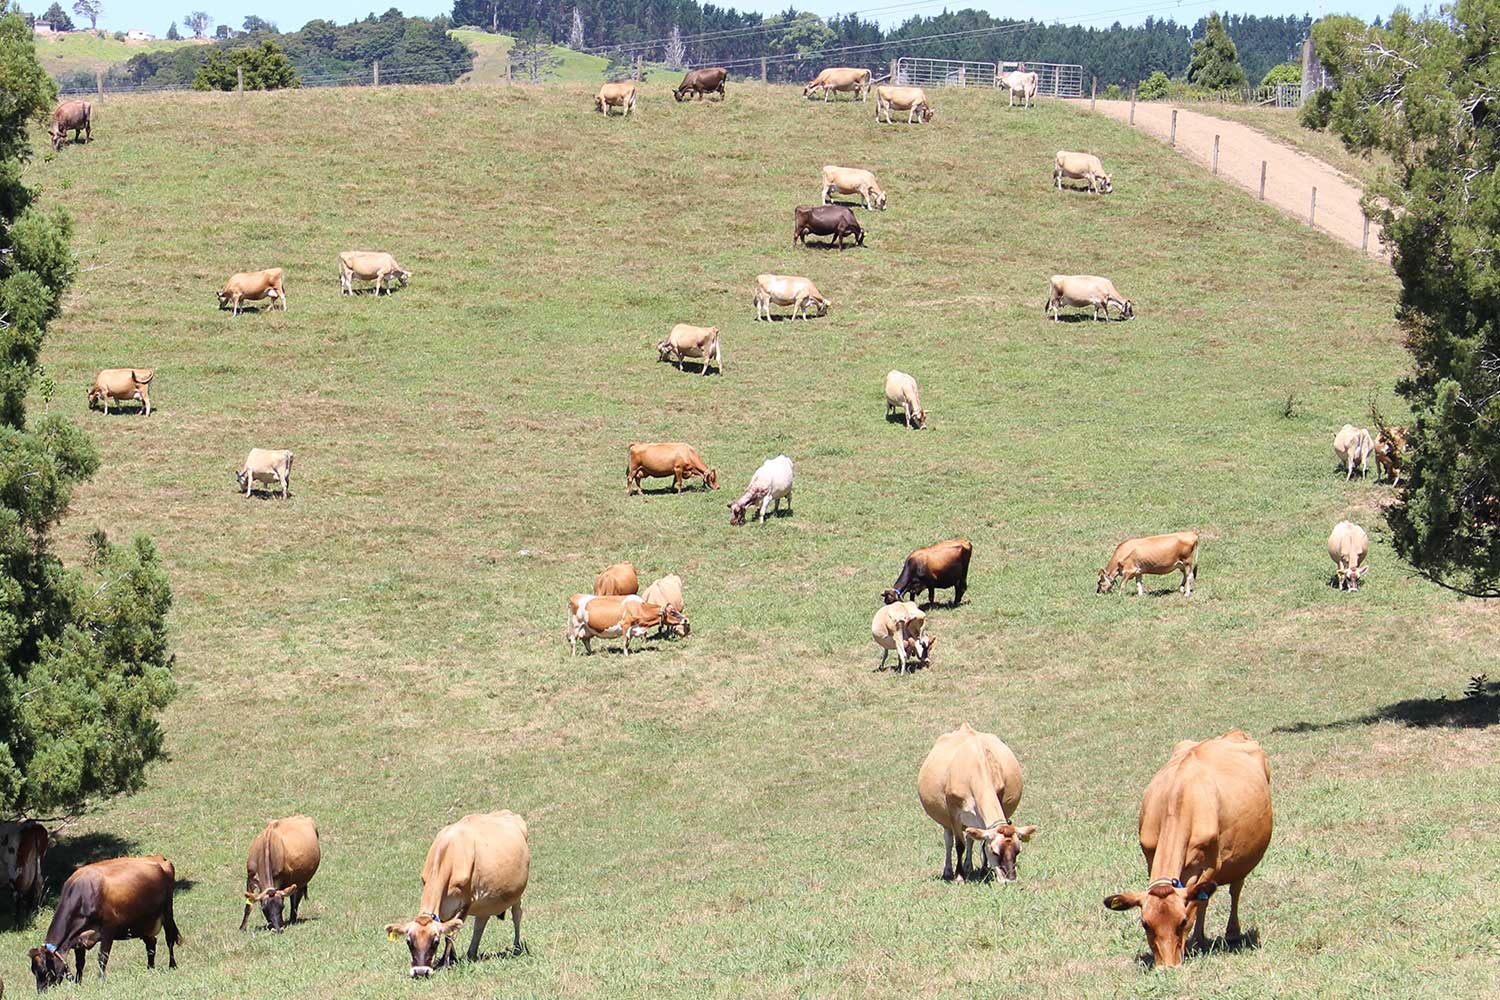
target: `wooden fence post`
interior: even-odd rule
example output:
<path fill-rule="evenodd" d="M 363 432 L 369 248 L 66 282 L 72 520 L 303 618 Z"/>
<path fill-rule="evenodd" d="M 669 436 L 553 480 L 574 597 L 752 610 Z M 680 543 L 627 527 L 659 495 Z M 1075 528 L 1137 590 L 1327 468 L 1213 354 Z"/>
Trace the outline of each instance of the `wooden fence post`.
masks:
<path fill-rule="evenodd" d="M 1097 91 L 1097 76 L 1092 78 L 1091 91 L 1091 113 L 1095 110 Z"/>
<path fill-rule="evenodd" d="M 1370 224 L 1370 219 L 1366 214 L 1363 221 L 1362 252 L 1368 252 Z"/>
<path fill-rule="evenodd" d="M 244 91 L 244 77 L 243 66 L 237 66 L 237 83 L 236 92 L 243 95 Z"/>
<path fill-rule="evenodd" d="M 641 65 L 642 59 L 641 55 L 637 54 L 634 63 L 634 80 L 640 81 L 641 77 Z"/>
<path fill-rule="evenodd" d="M 1135 112 L 1137 97 L 1137 89 L 1132 87 L 1129 120 L 1130 127 L 1134 127 Z"/>
<path fill-rule="evenodd" d="M 1311 191 L 1311 198 L 1309 220 L 1309 226 L 1315 225 L 1315 218 L 1317 194 L 1317 189 L 1315 185 Z"/>
<path fill-rule="evenodd" d="M 1217 177 L 1220 148 L 1220 135 L 1215 133 L 1212 158 L 1212 174 Z"/>
<path fill-rule="evenodd" d="M 760 61 L 760 74 L 762 83 L 768 83 L 768 60 L 766 57 L 762 57 Z"/>
<path fill-rule="evenodd" d="M 896 85 L 899 83 L 898 78 L 898 59 L 891 59 L 889 69 L 890 73 L 889 82 L 892 85 Z"/>
<path fill-rule="evenodd" d="M 508 57 L 507 58 L 505 72 L 505 82 L 508 87 L 513 85 L 513 69 Z"/>
<path fill-rule="evenodd" d="M 1263 160 L 1261 165 L 1259 191 L 1259 200 L 1265 201 L 1265 192 L 1267 172 L 1267 161 Z"/>
<path fill-rule="evenodd" d="M 100 103 L 104 102 L 103 70 L 96 70 L 96 82 L 97 98 Z"/>
<path fill-rule="evenodd" d="M 373 86 L 378 87 L 380 84 L 380 61 L 377 59 L 373 61 L 372 68 L 372 72 Z"/>
<path fill-rule="evenodd" d="M 1174 109 L 1171 115 L 1170 133 L 1169 144 L 1175 147 L 1175 137 L 1177 128 L 1178 110 Z"/>

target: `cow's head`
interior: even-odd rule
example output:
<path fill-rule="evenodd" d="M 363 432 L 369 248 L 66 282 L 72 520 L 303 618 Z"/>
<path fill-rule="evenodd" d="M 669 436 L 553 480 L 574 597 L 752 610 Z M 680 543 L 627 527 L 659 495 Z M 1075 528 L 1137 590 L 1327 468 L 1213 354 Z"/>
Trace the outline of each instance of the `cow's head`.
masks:
<path fill-rule="evenodd" d="M 672 352 L 671 341 L 663 339 L 657 346 L 659 362 L 669 360 Z"/>
<path fill-rule="evenodd" d="M 719 482 L 716 469 L 710 467 L 704 477 L 704 480 L 708 487 L 715 490 L 719 488 Z"/>
<path fill-rule="evenodd" d="M 815 82 L 811 82 L 803 88 L 802 95 L 805 99 L 813 93 L 816 88 Z"/>
<path fill-rule="evenodd" d="M 931 106 L 924 103 L 922 106 L 922 110 L 920 118 L 923 123 L 930 122 L 935 116 L 935 111 Z"/>
<path fill-rule="evenodd" d="M 1125 318 L 1134 318 L 1136 314 L 1133 301 L 1128 299 L 1122 299 L 1122 316 Z"/>
<path fill-rule="evenodd" d="M 877 185 L 872 185 L 870 191 L 874 205 L 879 210 L 885 210 L 887 201 L 885 192 Z"/>
<path fill-rule="evenodd" d="M 935 644 L 936 639 L 924 633 L 913 639 L 907 641 L 907 648 L 908 656 L 913 657 L 920 663 L 926 664 L 930 658 L 931 651 Z"/>
<path fill-rule="evenodd" d="M 1112 175 L 1108 174 L 1103 174 L 1098 178 L 1101 192 L 1107 194 L 1112 192 Z"/>
<path fill-rule="evenodd" d="M 887 605 L 900 602 L 903 598 L 902 593 L 894 588 L 887 588 L 881 593 L 883 603 Z"/>
<path fill-rule="evenodd" d="M 690 633 L 690 622 L 685 614 L 669 606 L 664 606 L 662 610 L 662 626 L 680 637 L 687 637 Z"/>
<path fill-rule="evenodd" d="M 86 390 L 89 410 L 97 409 L 97 405 L 104 394 L 96 384 L 88 387 Z"/>
<path fill-rule="evenodd" d="M 241 492 L 245 491 L 248 487 L 250 482 L 250 473 L 243 467 L 235 473 L 236 481 Z"/>
<path fill-rule="evenodd" d="M 980 842 L 985 851 L 990 865 L 995 868 L 1000 878 L 1008 882 L 1017 881 L 1016 862 L 1024 842 L 1028 842 L 1037 830 L 1036 826 L 1017 827 L 1006 823 L 983 829 L 971 827 L 965 827 L 965 833 L 970 839 Z"/>
<path fill-rule="evenodd" d="M 73 978 L 63 957 L 55 946 L 48 945 L 29 950 L 31 970 L 35 978 L 37 991 L 41 992 L 51 987 Z"/>
<path fill-rule="evenodd" d="M 1100 569 L 1096 589 L 1096 594 L 1105 594 L 1111 591 L 1119 580 L 1121 575 L 1119 571 L 1113 572 L 1113 575 L 1107 567 Z"/>
<path fill-rule="evenodd" d="M 604 113 L 605 109 L 605 102 L 602 95 L 597 95 L 595 100 L 596 106 L 596 112 Z"/>
<path fill-rule="evenodd" d="M 1356 592 L 1359 588 L 1359 582 L 1368 571 L 1368 565 L 1363 565 L 1347 568 L 1341 564 L 1337 571 L 1337 575 L 1340 588 Z"/>
<path fill-rule="evenodd" d="M 810 298 L 817 306 L 819 316 L 826 316 L 831 306 L 831 301 L 815 295 Z"/>
<path fill-rule="evenodd" d="M 217 300 L 220 310 L 228 308 L 231 298 L 230 294 L 226 290 L 221 290 L 216 293 Z"/>
<path fill-rule="evenodd" d="M 399 269 L 396 272 L 397 277 L 400 284 L 403 288 L 407 286 L 408 279 L 413 272 L 409 270 Z"/>
<path fill-rule="evenodd" d="M 392 941 L 404 939 L 408 945 L 411 957 L 410 975 L 414 978 L 424 978 L 432 974 L 438 958 L 438 948 L 458 933 L 464 920 L 459 916 L 447 921 L 439 921 L 433 915 L 423 913 L 405 924 L 388 924 L 385 929 L 388 937 Z"/>
<path fill-rule="evenodd" d="M 743 525 L 745 518 L 745 511 L 755 500 L 749 493 L 745 496 L 727 505 L 731 513 L 730 526 Z"/>
<path fill-rule="evenodd" d="M 678 103 L 682 102 L 684 98 L 685 88 L 681 87 L 674 90 L 674 97 Z"/>
<path fill-rule="evenodd" d="M 256 893 L 246 892 L 244 895 L 247 908 L 252 904 L 258 904 L 270 927 L 275 931 L 280 932 L 284 925 L 283 915 L 285 899 L 293 895 L 299 887 L 294 884 L 281 889 L 271 888 Z"/>
<path fill-rule="evenodd" d="M 1218 886 L 1211 880 L 1199 880 L 1185 887 L 1177 879 L 1156 879 L 1145 892 L 1115 894 L 1104 899 L 1104 905 L 1111 910 L 1124 911 L 1139 907 L 1141 911 L 1141 924 L 1145 932 L 1155 967 L 1173 967 L 1181 965 L 1185 951 L 1189 926 L 1197 915 L 1199 907 L 1205 906 Z"/>
<path fill-rule="evenodd" d="M 927 428 L 927 416 L 924 409 L 919 408 L 916 412 L 916 423 L 919 428 Z"/>

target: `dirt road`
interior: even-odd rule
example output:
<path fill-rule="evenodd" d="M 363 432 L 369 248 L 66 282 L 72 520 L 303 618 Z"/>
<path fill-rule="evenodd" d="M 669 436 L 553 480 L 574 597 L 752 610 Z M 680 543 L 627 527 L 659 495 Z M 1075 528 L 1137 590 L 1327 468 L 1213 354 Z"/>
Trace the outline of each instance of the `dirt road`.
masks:
<path fill-rule="evenodd" d="M 1308 221 L 1312 188 L 1317 187 L 1315 226 L 1358 250 L 1362 245 L 1364 218 L 1359 203 L 1362 191 L 1357 183 L 1328 164 L 1281 143 L 1247 126 L 1178 107 L 1176 149 L 1206 168 L 1212 165 L 1214 136 L 1220 135 L 1219 175 L 1258 195 L 1262 160 L 1267 163 L 1266 200 L 1304 223 Z M 1173 106 L 1154 102 L 1136 104 L 1135 126 L 1166 142 L 1170 133 Z M 1098 111 L 1120 121 L 1129 121 L 1129 101 L 1097 101 Z M 1381 255 L 1378 223 L 1370 223 L 1369 253 Z"/>

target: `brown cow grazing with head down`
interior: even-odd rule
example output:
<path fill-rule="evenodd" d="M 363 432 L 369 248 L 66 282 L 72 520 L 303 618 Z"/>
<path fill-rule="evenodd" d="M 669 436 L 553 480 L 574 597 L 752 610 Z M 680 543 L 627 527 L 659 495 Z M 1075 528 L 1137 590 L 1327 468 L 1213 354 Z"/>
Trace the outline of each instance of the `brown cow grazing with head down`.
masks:
<path fill-rule="evenodd" d="M 1238 908 L 1244 880 L 1260 861 L 1269 845 L 1273 827 L 1269 765 L 1259 744 L 1236 728 L 1214 740 L 1178 742 L 1168 762 L 1157 772 L 1143 795 L 1138 825 L 1140 846 L 1148 867 L 1150 882 L 1144 891 L 1111 895 L 1104 900 L 1105 907 L 1118 912 L 1140 907 L 1142 924 L 1156 967 L 1180 966 L 1188 945 L 1187 926 L 1194 922 L 1192 946 L 1205 946 L 1204 923 L 1208 902 L 1220 884 L 1230 885 L 1231 909 L 1225 937 L 1231 944 L 1241 937 Z"/>
<path fill-rule="evenodd" d="M 1096 594 L 1108 593 L 1122 578 L 1136 581 L 1139 596 L 1144 594 L 1142 575 L 1164 575 L 1176 570 L 1182 573 L 1182 582 L 1178 590 L 1189 597 L 1196 577 L 1199 534 L 1195 530 L 1166 534 L 1128 539 L 1118 545 L 1106 566 L 1100 570 L 1096 588 Z"/>
<path fill-rule="evenodd" d="M 1108 321 L 1110 305 L 1119 309 L 1121 321 L 1135 316 L 1134 303 L 1122 295 L 1108 278 L 1091 275 L 1052 275 L 1050 279 L 1049 296 L 1044 308 L 1044 316 L 1050 312 L 1055 322 L 1060 322 L 1060 309 L 1064 306 L 1091 307 L 1094 319 Z"/>
<path fill-rule="evenodd" d="M 954 591 L 952 606 L 957 607 L 961 602 L 967 587 L 967 575 L 972 553 L 971 543 L 965 538 L 948 540 L 913 551 L 907 557 L 895 583 L 881 595 L 885 604 L 891 604 L 916 595 L 925 587 L 929 605 L 935 601 L 935 589 L 952 587 Z"/>
<path fill-rule="evenodd" d="M 0 823 L 0 855 L 3 859 L 5 879 L 12 892 L 15 922 L 19 923 L 26 912 L 40 905 L 44 888 L 43 861 L 50 842 L 46 828 L 34 820 L 28 819 L 16 822 Z"/>
<path fill-rule="evenodd" d="M 803 94 L 805 98 L 818 91 L 822 91 L 825 103 L 838 92 L 850 92 L 856 100 L 867 100 L 871 79 L 871 70 L 864 68 L 833 67 L 820 71 L 815 78 L 804 87 Z"/>
<path fill-rule="evenodd" d="M 99 945 L 99 977 L 104 980 L 113 943 L 120 938 L 137 937 L 145 942 L 148 968 L 155 968 L 157 937 L 164 931 L 169 954 L 169 968 L 176 968 L 175 949 L 182 939 L 172 914 L 175 868 L 161 856 L 104 860 L 77 869 L 64 883 L 43 945 L 28 952 L 39 992 L 71 978 L 82 979 L 86 949 Z M 70 949 L 74 952 L 76 972 L 69 971 L 63 955 Z"/>
<path fill-rule="evenodd" d="M 923 762 L 918 777 L 919 798 L 927 814 L 943 829 L 945 852 L 943 879 L 950 880 L 956 876 L 960 883 L 973 874 L 971 859 L 974 843 L 982 844 L 982 876 L 993 866 L 1004 881 L 1015 881 L 1018 855 L 1037 830 L 1035 826 L 1017 827 L 1011 822 L 1022 798 L 1023 780 L 1019 763 L 1013 752 L 995 735 L 976 731 L 966 722 L 958 729 L 940 736 Z"/>
<path fill-rule="evenodd" d="M 684 358 L 702 358 L 701 375 L 708 376 L 710 362 L 716 365 L 722 376 L 723 369 L 719 327 L 701 327 L 680 322 L 672 327 L 667 338 L 657 344 L 659 362 L 675 359 L 677 370 L 683 370 Z"/>
<path fill-rule="evenodd" d="M 820 205 L 816 206 L 797 206 L 794 211 L 794 243 L 801 242 L 805 247 L 807 234 L 830 237 L 828 245 L 836 245 L 841 251 L 844 247 L 844 239 L 852 235 L 857 246 L 864 246 L 864 232 L 852 210 L 845 205 Z"/>
<path fill-rule="evenodd" d="M 86 390 L 90 410 L 100 407 L 108 414 L 111 401 L 141 401 L 143 406 L 142 414 L 149 417 L 151 410 L 149 386 L 154 376 L 154 369 L 136 368 L 103 369 L 97 374 L 94 384 Z"/>
<path fill-rule="evenodd" d="M 1326 544 L 1329 555 L 1336 565 L 1336 582 L 1339 590 L 1358 591 L 1360 580 L 1370 569 L 1366 562 L 1368 555 L 1368 535 L 1362 527 L 1344 519 L 1334 526 Z"/>
<path fill-rule="evenodd" d="M 240 315 L 242 302 L 270 298 L 272 308 L 279 302 L 283 312 L 287 309 L 287 303 L 283 285 L 284 269 L 277 267 L 253 272 L 243 272 L 232 275 L 217 294 L 220 309 L 232 307 L 234 316 Z"/>
<path fill-rule="evenodd" d="M 406 940 L 411 955 L 410 976 L 424 979 L 435 970 L 456 962 L 453 939 L 469 916 L 476 918 L 467 959 L 477 960 L 481 938 L 488 919 L 510 913 L 514 930 L 513 951 L 521 952 L 520 926 L 523 913 L 521 901 L 529 879 L 529 827 L 523 818 L 507 810 L 483 814 L 471 814 L 439 831 L 429 849 L 422 873 L 423 888 L 416 917 L 404 923 L 387 925 L 385 929 L 390 940 Z M 438 958 L 438 945 L 445 945 L 444 955 Z"/>
<path fill-rule="evenodd" d="M 1404 463 L 1404 458 L 1408 445 L 1408 427 L 1386 426 L 1379 429 L 1375 443 L 1375 455 L 1378 466 L 1378 471 L 1391 480 L 1392 485 L 1399 485 Z"/>
<path fill-rule="evenodd" d="M 272 450 L 252 448 L 240 470 L 236 472 L 236 481 L 246 497 L 250 497 L 256 483 L 268 483 L 279 484 L 283 500 L 289 497 L 291 471 L 294 454 L 288 450 Z"/>
<path fill-rule="evenodd" d="M 404 289 L 412 272 L 401 267 L 389 252 L 363 251 L 346 251 L 339 254 L 341 290 L 344 295 L 355 295 L 354 280 L 374 281 L 377 295 L 390 293 L 390 283 L 393 278 Z"/>
<path fill-rule="evenodd" d="M 625 655 L 631 654 L 631 639 L 647 637 L 653 629 L 671 630 L 684 637 L 689 633 L 690 625 L 684 614 L 669 607 L 648 603 L 636 594 L 621 597 L 574 594 L 569 598 L 569 615 L 565 638 L 569 642 L 572 655 L 576 655 L 577 645 L 581 640 L 587 654 L 592 655 L 591 640 L 595 638 L 621 638 Z"/>
<path fill-rule="evenodd" d="M 894 124 L 891 111 L 904 111 L 908 113 L 908 124 L 925 123 L 930 122 L 936 115 L 924 91 L 921 87 L 881 85 L 876 88 L 877 105 L 876 120 Z"/>
<path fill-rule="evenodd" d="M 682 82 L 674 92 L 674 97 L 680 103 L 685 97 L 696 94 L 701 101 L 705 94 L 716 93 L 723 99 L 725 98 L 725 83 L 729 71 L 721 66 L 688 70 Z"/>
<path fill-rule="evenodd" d="M 80 130 L 85 135 L 84 142 L 91 142 L 91 105 L 88 101 L 75 100 L 62 103 L 53 111 L 50 135 L 55 151 L 59 151 L 68 131 L 73 131 L 73 141 L 78 143 Z"/>
<path fill-rule="evenodd" d="M 681 442 L 660 442 L 656 443 L 631 443 L 628 447 L 627 496 L 643 491 L 640 484 L 644 477 L 662 478 L 672 476 L 677 493 L 682 493 L 685 479 L 700 477 L 710 489 L 718 489 L 717 469 L 708 467 L 693 447 Z"/>
<path fill-rule="evenodd" d="M 594 594 L 601 596 L 624 596 L 638 593 L 639 587 L 637 572 L 633 564 L 627 561 L 611 565 L 598 574 L 594 583 Z"/>
<path fill-rule="evenodd" d="M 286 900 L 290 900 L 290 913 L 286 923 L 297 923 L 299 905 L 308 895 L 308 883 L 319 868 L 321 857 L 319 837 L 314 821 L 302 814 L 271 821 L 253 841 L 247 856 L 245 902 L 240 931 L 246 930 L 253 903 L 259 905 L 271 929 L 279 933 L 284 927 L 283 914 Z"/>
<path fill-rule="evenodd" d="M 637 102 L 637 85 L 631 81 L 614 83 L 604 83 L 596 95 L 596 111 L 609 117 L 611 108 L 618 107 L 622 108 L 622 116 L 627 117 L 635 110 Z"/>

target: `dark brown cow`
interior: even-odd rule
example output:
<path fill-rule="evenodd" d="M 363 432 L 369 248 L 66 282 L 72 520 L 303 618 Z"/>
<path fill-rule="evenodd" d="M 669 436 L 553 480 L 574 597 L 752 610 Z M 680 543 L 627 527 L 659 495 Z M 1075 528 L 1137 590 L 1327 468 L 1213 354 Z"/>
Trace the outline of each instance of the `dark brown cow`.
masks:
<path fill-rule="evenodd" d="M 72 978 L 62 954 L 71 948 L 75 958 L 77 981 L 82 979 L 85 951 L 97 944 L 100 979 L 104 979 L 112 945 L 118 939 L 136 937 L 145 941 L 148 967 L 155 968 L 157 938 L 164 928 L 169 955 L 169 968 L 176 968 L 175 949 L 182 939 L 172 913 L 175 871 L 171 863 L 159 855 L 140 858 L 119 858 L 89 864 L 75 871 L 64 884 L 43 945 L 28 952 L 38 992 Z"/>
<path fill-rule="evenodd" d="M 727 69 L 720 67 L 711 67 L 691 70 L 687 72 L 681 84 L 674 92 L 674 96 L 679 103 L 689 96 L 696 93 L 701 101 L 705 94 L 714 93 L 720 94 L 721 100 L 725 97 L 725 83 L 728 73 Z"/>
<path fill-rule="evenodd" d="M 78 142 L 80 131 L 85 135 L 85 142 L 91 141 L 91 104 L 86 101 L 69 101 L 60 105 L 54 110 L 51 128 L 51 140 L 55 151 L 59 151 L 68 131 L 72 130 L 74 143 Z"/>
<path fill-rule="evenodd" d="M 830 246 L 835 242 L 843 250 L 845 237 L 853 235 L 857 246 L 864 246 L 864 233 L 852 210 L 845 205 L 821 205 L 817 206 L 797 206 L 794 216 L 794 243 L 799 241 L 806 245 L 806 234 L 830 237 Z"/>
<path fill-rule="evenodd" d="M 952 539 L 913 551 L 909 554 L 893 587 L 882 592 L 884 603 L 889 604 L 905 599 L 909 595 L 915 597 L 924 587 L 928 592 L 928 604 L 934 603 L 935 589 L 952 587 L 954 591 L 953 607 L 960 603 L 967 588 L 967 576 L 972 550 L 971 543 L 965 539 Z"/>

